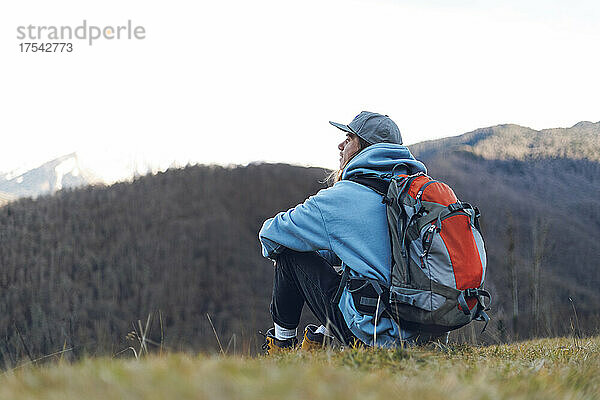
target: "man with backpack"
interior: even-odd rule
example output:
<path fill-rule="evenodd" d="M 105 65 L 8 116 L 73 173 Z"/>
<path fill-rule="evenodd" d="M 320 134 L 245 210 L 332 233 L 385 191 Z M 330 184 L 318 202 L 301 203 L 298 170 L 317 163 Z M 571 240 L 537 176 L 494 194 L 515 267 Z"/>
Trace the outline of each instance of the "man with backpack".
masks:
<path fill-rule="evenodd" d="M 346 133 L 345 140 L 338 145 L 340 152 L 340 169 L 333 174 L 333 186 L 320 191 L 302 203 L 265 221 L 259 234 L 263 255 L 275 261 L 275 271 L 271 311 L 274 327 L 267 331 L 264 348 L 269 353 L 296 347 L 298 326 L 303 305 L 307 304 L 322 325 L 318 328 L 311 325 L 306 328 L 301 347 L 309 349 L 319 347 L 334 337 L 347 346 L 357 341 L 370 346 L 391 346 L 403 343 L 420 343 L 447 336 L 446 332 L 481 316 L 479 305 L 465 304 L 465 295 L 456 278 L 452 288 L 431 283 L 438 278 L 430 272 L 439 266 L 430 266 L 427 273 L 419 272 L 404 249 L 416 242 L 429 243 L 404 230 L 430 209 L 421 206 L 419 194 L 419 211 L 409 217 L 405 212 L 394 211 L 390 208 L 393 202 L 386 195 L 391 186 L 404 185 L 402 195 L 407 197 L 409 179 L 426 176 L 426 167 L 414 158 L 407 147 L 403 146 L 400 132 L 396 124 L 386 115 L 363 111 L 348 124 L 329 122 Z M 446 218 L 459 214 L 475 221 L 475 209 L 465 207 L 456 198 L 454 203 L 443 206 L 444 210 L 431 211 L 440 218 L 428 224 L 435 225 L 432 233 L 440 232 Z M 469 296 L 481 299 L 484 268 L 480 266 L 481 274 L 472 277 L 467 285 L 481 292 L 467 292 Z M 441 317 L 431 319 L 431 314 L 444 313 Z M 343 273 L 339 275 L 334 267 L 340 265 Z M 417 281 L 406 280 L 411 272 Z M 419 252 L 429 258 L 421 246 Z"/>

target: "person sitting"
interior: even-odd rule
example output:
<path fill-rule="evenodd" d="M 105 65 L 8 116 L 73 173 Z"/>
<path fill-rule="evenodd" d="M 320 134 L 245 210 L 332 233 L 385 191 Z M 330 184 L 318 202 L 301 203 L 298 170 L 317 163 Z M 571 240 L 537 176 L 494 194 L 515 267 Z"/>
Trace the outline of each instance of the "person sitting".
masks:
<path fill-rule="evenodd" d="M 355 174 L 372 172 L 377 173 L 413 174 L 426 171 L 425 165 L 414 158 L 407 147 L 402 145 L 401 133 L 396 124 L 386 115 L 363 111 L 347 125 L 329 121 L 332 125 L 345 132 L 346 136 L 338 146 L 340 152 L 339 169 L 331 175 L 332 186 L 319 192 L 302 203 L 265 221 L 259 233 L 263 256 L 274 260 L 274 280 L 270 312 L 275 325 L 266 332 L 265 350 L 270 353 L 297 346 L 297 329 L 304 304 L 308 306 L 320 323 L 320 328 L 310 325 L 305 329 L 302 348 L 313 348 L 334 337 L 346 346 L 358 342 L 370 346 L 393 346 L 405 342 L 411 343 L 429 339 L 427 335 L 402 328 L 385 314 L 375 322 L 373 316 L 360 314 L 347 287 L 340 287 L 341 277 L 335 267 L 340 265 L 351 276 L 373 279 L 389 285 L 392 259 L 386 208 L 380 195 L 364 185 L 348 180 Z"/>

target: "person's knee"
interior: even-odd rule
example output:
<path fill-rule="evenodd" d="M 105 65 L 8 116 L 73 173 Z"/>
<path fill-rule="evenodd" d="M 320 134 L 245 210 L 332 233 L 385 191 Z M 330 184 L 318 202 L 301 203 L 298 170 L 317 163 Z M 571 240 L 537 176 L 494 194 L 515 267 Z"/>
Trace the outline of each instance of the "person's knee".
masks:
<path fill-rule="evenodd" d="M 275 257 L 275 267 L 281 269 L 285 269 L 289 268 L 292 263 L 294 256 L 295 251 L 287 249 L 285 249 Z"/>
<path fill-rule="evenodd" d="M 318 257 L 315 252 L 300 252 L 286 248 L 284 251 L 277 255 L 276 260 L 276 266 L 283 268 L 294 268 L 299 265 L 309 264 L 313 262 L 315 257 Z"/>

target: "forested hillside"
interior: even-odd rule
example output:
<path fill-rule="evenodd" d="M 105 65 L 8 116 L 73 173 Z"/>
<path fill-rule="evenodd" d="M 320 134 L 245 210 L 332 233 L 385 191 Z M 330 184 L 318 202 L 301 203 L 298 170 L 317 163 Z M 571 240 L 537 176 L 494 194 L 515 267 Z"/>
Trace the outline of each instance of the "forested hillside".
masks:
<path fill-rule="evenodd" d="M 113 354 L 128 347 L 127 335 L 152 315 L 150 338 L 172 349 L 214 349 L 217 345 L 208 314 L 223 345 L 254 351 L 258 340 L 256 331 L 270 326 L 268 308 L 272 283 L 272 264 L 261 257 L 257 234 L 263 220 L 298 203 L 321 188 L 327 170 L 282 165 L 258 164 L 234 168 L 194 166 L 140 178 L 131 183 L 62 191 L 53 196 L 20 200 L 0 207 L 0 365 L 14 365 L 19 358 L 37 357 L 65 348 L 74 348 L 69 354 Z M 411 146 L 414 153 L 427 164 L 431 175 L 452 185 L 460 199 L 479 205 L 489 261 L 488 287 L 493 292 L 492 323 L 484 334 L 470 327 L 452 335 L 455 340 L 468 340 L 474 333 L 484 342 L 501 342 L 525 337 L 598 332 L 600 311 L 600 176 L 598 124 L 584 123 L 567 130 L 534 131 L 512 125 L 487 128 L 457 137 Z M 581 157 L 574 149 L 560 153 L 562 148 L 591 148 Z"/>
<path fill-rule="evenodd" d="M 74 347 L 74 354 L 90 353 L 114 353 L 129 346 L 126 337 L 140 318 L 145 326 L 148 315 L 153 314 L 152 338 L 159 343 L 161 338 L 160 318 L 166 346 L 173 349 L 189 349 L 214 348 L 216 340 L 207 318 L 209 314 L 221 339 L 227 342 L 233 338 L 238 347 L 256 345 L 256 332 L 269 324 L 268 308 L 272 283 L 272 264 L 261 256 L 257 233 L 264 219 L 301 201 L 309 194 L 317 192 L 326 173 L 322 170 L 279 165 L 252 165 L 241 168 L 198 166 L 143 177 L 131 183 L 66 191 L 36 200 L 21 200 L 0 208 L 0 341 L 3 365 L 28 356 L 28 352 L 35 357 L 68 347 Z"/>

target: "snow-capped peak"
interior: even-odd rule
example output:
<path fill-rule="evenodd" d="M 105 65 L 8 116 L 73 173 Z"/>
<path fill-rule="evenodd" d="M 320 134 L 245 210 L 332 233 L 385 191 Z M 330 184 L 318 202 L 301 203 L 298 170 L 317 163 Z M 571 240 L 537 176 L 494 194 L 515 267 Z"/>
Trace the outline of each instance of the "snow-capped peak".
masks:
<path fill-rule="evenodd" d="M 81 167 L 76 153 L 72 153 L 47 162 L 36 168 L 18 174 L 10 173 L 4 175 L 4 180 L 0 178 L 0 192 L 8 193 L 17 197 L 30 196 L 35 197 L 42 194 L 51 194 L 59 190 L 69 187 L 76 187 L 98 182 L 98 179 Z"/>

